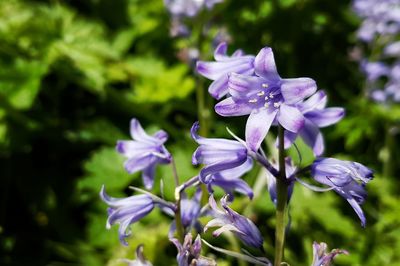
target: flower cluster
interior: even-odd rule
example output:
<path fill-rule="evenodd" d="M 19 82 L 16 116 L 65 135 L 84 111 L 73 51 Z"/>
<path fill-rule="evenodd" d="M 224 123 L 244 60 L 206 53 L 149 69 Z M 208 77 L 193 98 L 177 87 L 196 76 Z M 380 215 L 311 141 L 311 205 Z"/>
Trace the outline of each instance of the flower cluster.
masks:
<path fill-rule="evenodd" d="M 363 20 L 361 26 L 357 32 L 357 36 L 361 41 L 369 44 L 374 50 L 370 56 L 373 60 L 365 58 L 361 60 L 361 68 L 366 76 L 367 86 L 368 92 L 373 99 L 378 102 L 390 102 L 388 101 L 400 102 L 400 43 L 398 39 L 400 32 L 400 2 L 397 0 L 355 0 L 353 3 L 353 9 Z"/>
<path fill-rule="evenodd" d="M 358 163 L 331 158 L 320 157 L 324 152 L 324 139 L 320 129 L 337 123 L 344 115 L 344 109 L 339 107 L 327 107 L 327 94 L 323 91 L 318 91 L 315 80 L 306 77 L 294 78 L 282 78 L 278 73 L 272 49 L 265 46 L 256 56 L 244 54 L 240 49 L 228 57 L 226 43 L 222 43 L 215 48 L 214 61 L 198 61 L 196 71 L 212 81 L 208 90 L 213 97 L 219 101 L 215 106 L 216 113 L 222 116 L 248 116 L 243 140 L 227 129 L 234 139 L 208 138 L 198 135 L 200 124 L 195 122 L 190 131 L 193 140 L 199 145 L 192 155 L 192 165 L 203 165 L 198 174 L 180 184 L 173 158 L 164 145 L 168 137 L 167 133 L 161 130 L 152 135 L 147 134 L 136 119 L 132 119 L 130 132 L 133 140 L 117 141 L 117 151 L 127 158 L 124 167 L 128 173 L 142 172 L 143 182 L 147 191 L 131 187 L 142 194 L 119 199 L 108 196 L 103 186 L 100 193 L 101 198 L 109 207 L 106 228 L 119 223 L 119 236 L 121 243 L 127 245 L 126 239 L 130 234 L 130 225 L 138 221 L 157 208 L 173 218 L 168 236 L 171 242 L 177 247 L 178 253 L 176 259 L 179 266 L 200 265 L 217 265 L 214 260 L 201 255 L 201 235 L 211 227 L 220 227 L 211 234 L 216 237 L 227 231 L 231 232 L 245 245 L 256 249 L 264 255 L 263 238 L 255 222 L 233 210 L 228 205 L 235 200 L 234 193 L 242 193 L 252 200 L 254 196 L 253 190 L 244 179 L 245 174 L 257 163 L 267 170 L 268 191 L 272 201 L 280 212 L 289 204 L 295 184 L 299 183 L 315 191 L 335 191 L 351 205 L 360 219 L 363 227 L 366 223 L 366 218 L 360 206 L 365 201 L 366 195 L 365 185 L 373 178 L 372 170 Z M 152 193 L 156 166 L 160 164 L 168 164 L 172 166 L 175 179 L 175 202 L 169 202 Z M 285 150 L 293 145 L 299 136 L 312 150 L 316 158 L 313 163 L 303 168 L 296 166 L 290 157 L 285 157 Z M 267 156 L 263 149 L 262 143 L 273 126 L 279 127 L 277 144 L 279 151 L 279 164 Z M 336 255 L 348 253 L 337 249 L 326 254 L 326 243 L 314 244 L 314 257 L 313 266 L 329 265 Z M 272 265 L 267 258 L 241 254 L 208 245 L 213 249 L 261 265 Z M 139 251 L 137 260 L 125 262 L 134 265 L 151 265 Z M 217 206 L 214 191 L 215 187 L 221 188 L 226 194 L 220 199 L 221 207 Z M 319 183 L 322 187 L 313 186 L 300 178 L 303 174 L 309 172 L 314 182 Z M 209 196 L 208 204 L 204 204 L 204 193 L 208 190 Z M 203 215 L 211 217 L 205 225 L 201 223 Z M 187 190 L 194 188 L 194 195 L 190 198 Z M 192 234 L 195 230 L 197 235 L 193 242 Z"/>

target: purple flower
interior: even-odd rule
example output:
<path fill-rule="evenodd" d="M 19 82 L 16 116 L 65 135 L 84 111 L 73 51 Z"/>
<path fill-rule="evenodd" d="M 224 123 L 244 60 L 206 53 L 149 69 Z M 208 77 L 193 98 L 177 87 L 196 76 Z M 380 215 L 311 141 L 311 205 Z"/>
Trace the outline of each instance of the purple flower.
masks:
<path fill-rule="evenodd" d="M 242 143 L 238 141 L 222 139 L 204 138 L 198 135 L 199 123 L 195 122 L 191 129 L 192 138 L 200 145 L 193 154 L 192 161 L 194 165 L 200 164 L 205 164 L 199 175 L 199 180 L 209 186 L 210 191 L 212 191 L 211 186 L 219 186 L 228 192 L 237 191 L 246 194 L 251 198 L 253 194 L 250 188 L 240 177 L 251 169 L 253 164 L 253 160 L 248 154 L 247 147 Z"/>
<path fill-rule="evenodd" d="M 313 244 L 313 261 L 311 266 L 330 266 L 336 256 L 340 254 L 344 254 L 348 255 L 348 252 L 345 250 L 335 249 L 328 253 L 327 252 L 327 244 L 322 242 L 319 245 L 316 241 Z"/>
<path fill-rule="evenodd" d="M 335 107 L 325 108 L 327 101 L 327 97 L 324 91 L 319 91 L 303 102 L 298 104 L 297 107 L 301 112 L 305 118 L 304 125 L 297 133 L 289 131 L 285 131 L 285 148 L 289 148 L 299 134 L 305 143 L 312 148 L 315 155 L 320 156 L 324 151 L 324 145 L 323 136 L 319 129 L 320 128 L 329 126 L 336 123 L 343 118 L 345 112 L 343 108 Z"/>
<path fill-rule="evenodd" d="M 209 258 L 204 257 L 200 255 L 201 249 L 201 239 L 199 234 L 193 243 L 192 239 L 192 235 L 189 233 L 185 235 L 184 243 L 182 244 L 175 238 L 171 238 L 170 241 L 175 245 L 178 250 L 177 261 L 179 266 L 189 266 L 193 265 L 204 266 L 212 266 L 217 265 L 215 261 Z"/>
<path fill-rule="evenodd" d="M 309 78 L 282 79 L 277 72 L 274 59 L 273 53 L 271 48 L 265 46 L 258 54 L 255 59 L 255 74 L 258 76 L 248 76 L 235 73 L 231 73 L 229 77 L 229 93 L 231 96 L 218 103 L 215 107 L 216 112 L 223 116 L 236 116 L 249 115 L 246 126 L 246 143 L 251 150 L 257 151 L 275 119 L 287 130 L 296 133 L 303 127 L 305 120 L 303 115 L 296 105 L 300 101 L 314 93 L 317 90 L 315 81 Z"/>
<path fill-rule="evenodd" d="M 250 55 L 244 55 L 243 51 L 237 50 L 230 56 L 226 56 L 227 48 L 227 44 L 224 42 L 218 45 L 214 52 L 214 57 L 217 62 L 213 62 L 197 61 L 197 72 L 203 76 L 213 81 L 210 86 L 208 90 L 212 97 L 218 100 L 225 96 L 228 92 L 228 74 L 232 72 L 241 74 L 246 75 L 254 75 L 254 56 Z"/>
<path fill-rule="evenodd" d="M 163 145 L 169 137 L 166 132 L 162 130 L 156 132 L 153 136 L 149 136 L 142 128 L 138 120 L 134 118 L 131 120 L 130 133 L 133 140 L 131 141 L 118 141 L 116 147 L 117 151 L 129 159 L 124 164 L 126 171 L 131 174 L 142 170 L 142 176 L 144 184 L 147 189 L 151 189 L 153 185 L 154 181 L 155 168 L 157 164 L 167 164 L 171 162 L 171 155 Z"/>
<path fill-rule="evenodd" d="M 119 261 L 127 263 L 128 266 L 152 266 L 152 264 L 148 261 L 146 259 L 143 253 L 143 245 L 139 245 L 136 249 L 136 258 L 135 260 L 121 259 Z"/>
<path fill-rule="evenodd" d="M 311 166 L 311 176 L 318 182 L 324 184 L 330 187 L 347 200 L 360 218 L 362 226 L 365 227 L 366 221 L 364 214 L 360 206 L 364 201 L 367 195 L 367 193 L 364 188 L 365 184 L 369 182 L 373 177 L 373 171 L 363 165 L 356 162 L 344 161 L 332 158 L 317 158 Z"/>
<path fill-rule="evenodd" d="M 155 205 L 153 199 L 149 195 L 145 194 L 137 195 L 119 199 L 117 198 L 113 198 L 106 194 L 104 185 L 102 187 L 100 193 L 101 199 L 109 206 L 108 211 L 109 216 L 107 220 L 106 227 L 109 230 L 113 224 L 119 224 L 119 237 L 121 244 L 128 245 L 125 239 L 130 235 L 130 231 L 129 226 L 142 218 L 148 214 L 152 211 Z"/>
<path fill-rule="evenodd" d="M 204 229 L 205 232 L 209 227 L 214 227 L 219 226 L 221 227 L 213 232 L 213 236 L 216 237 L 222 233 L 226 231 L 231 231 L 244 243 L 249 246 L 258 248 L 262 248 L 263 240 L 260 232 L 253 222 L 249 219 L 237 213 L 227 206 L 227 199 L 230 195 L 225 195 L 221 200 L 221 204 L 223 211 L 218 208 L 213 195 L 210 195 L 209 204 L 213 212 L 214 219 L 208 222 Z"/>

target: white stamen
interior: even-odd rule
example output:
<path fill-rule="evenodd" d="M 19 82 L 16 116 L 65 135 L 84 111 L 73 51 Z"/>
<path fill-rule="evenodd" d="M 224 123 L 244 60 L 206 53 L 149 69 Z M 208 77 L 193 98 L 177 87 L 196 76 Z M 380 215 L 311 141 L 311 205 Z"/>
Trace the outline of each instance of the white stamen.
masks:
<path fill-rule="evenodd" d="M 274 105 L 275 108 L 277 108 L 281 105 L 280 104 L 279 102 L 275 102 Z"/>
<path fill-rule="evenodd" d="M 252 103 L 257 103 L 257 99 L 251 99 L 247 102 Z"/>
<path fill-rule="evenodd" d="M 264 100 L 265 99 L 266 102 L 269 98 L 268 96 L 265 96 Z"/>
<path fill-rule="evenodd" d="M 266 83 L 263 83 L 262 86 L 264 88 L 268 88 L 270 86 Z"/>
<path fill-rule="evenodd" d="M 268 108 L 269 107 L 269 103 L 267 101 L 264 105 L 264 107 Z"/>
<path fill-rule="evenodd" d="M 261 97 L 262 96 L 266 93 L 263 91 L 259 91 L 261 92 L 257 93 L 257 96 Z"/>
<path fill-rule="evenodd" d="M 271 92 L 269 95 L 269 96 L 271 99 L 275 97 L 274 96 Z"/>

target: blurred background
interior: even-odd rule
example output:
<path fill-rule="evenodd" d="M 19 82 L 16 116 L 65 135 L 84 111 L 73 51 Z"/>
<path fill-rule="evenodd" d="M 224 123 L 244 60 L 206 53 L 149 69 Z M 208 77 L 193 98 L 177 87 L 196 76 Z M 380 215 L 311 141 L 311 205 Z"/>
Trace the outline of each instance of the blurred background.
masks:
<path fill-rule="evenodd" d="M 187 36 L 171 37 L 171 18 L 162 0 L 102 0 L 68 1 L 0 0 L 0 265 L 122 265 L 117 258 L 134 258 L 134 250 L 139 243 L 145 243 L 145 256 L 156 265 L 175 265 L 176 250 L 167 237 L 170 219 L 156 211 L 132 227 L 133 235 L 128 249 L 119 244 L 116 227 L 106 231 L 106 206 L 98 196 L 101 185 L 105 184 L 109 194 L 115 197 L 131 195 L 128 185 L 142 186 L 140 175 L 128 175 L 122 167 L 124 159 L 114 151 L 117 139 L 129 139 L 129 122 L 132 117 L 138 118 L 146 130 L 153 132 L 163 127 L 170 135 L 167 147 L 175 156 L 182 181 L 194 176 L 199 170 L 191 166 L 191 156 L 196 146 L 188 134 L 192 123 L 197 120 L 196 89 L 201 88 L 205 95 L 210 136 L 227 137 L 226 126 L 243 137 L 244 117 L 222 119 L 213 112 L 214 100 L 205 92 L 210 82 L 197 76 L 193 70 L 193 60 L 199 55 L 202 60 L 211 60 L 215 44 L 222 39 L 230 43 L 230 52 L 240 48 L 250 54 L 255 54 L 266 45 L 273 47 L 279 72 L 282 77 L 312 77 L 329 95 L 329 106 L 343 106 L 346 110 L 346 118 L 335 126 L 324 129 L 327 156 L 358 161 L 375 170 L 376 177 L 367 187 L 369 197 L 363 207 L 367 217 L 367 228 L 361 228 L 358 218 L 348 203 L 335 193 L 316 193 L 296 185 L 290 208 L 291 229 L 287 239 L 287 261 L 292 265 L 310 265 L 312 258 L 312 241 L 326 242 L 330 248 L 344 248 L 351 254 L 337 258 L 337 265 L 400 265 L 399 142 L 398 132 L 400 109 L 398 105 L 377 104 L 365 98 L 365 79 L 354 56 L 358 43 L 355 33 L 361 22 L 352 10 L 350 1 L 304 0 L 263 0 L 243 1 L 227 0 L 194 18 L 184 20 L 192 32 Z M 267 253 L 273 257 L 274 208 L 264 187 L 256 188 L 260 193 L 253 202 L 239 196 L 233 205 L 234 209 L 249 216 L 256 222 L 264 236 Z M 156 193 L 160 194 L 159 181 L 164 180 L 164 198 L 173 199 L 171 169 L 164 166 L 157 169 Z M 209 250 L 221 265 L 239 265 L 236 260 Z M 299 142 L 299 148 L 303 154 L 302 164 L 312 162 L 311 151 Z M 256 168 L 245 177 L 251 186 L 256 186 L 260 169 Z M 214 241 L 208 232 L 208 239 L 215 245 L 229 247 L 230 240 L 222 236 Z"/>

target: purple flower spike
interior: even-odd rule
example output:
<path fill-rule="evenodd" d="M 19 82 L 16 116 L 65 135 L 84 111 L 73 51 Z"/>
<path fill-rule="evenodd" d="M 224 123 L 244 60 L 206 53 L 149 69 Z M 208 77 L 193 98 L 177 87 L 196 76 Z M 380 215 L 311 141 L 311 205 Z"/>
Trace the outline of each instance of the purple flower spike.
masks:
<path fill-rule="evenodd" d="M 346 199 L 360 218 L 362 226 L 365 227 L 366 219 L 360 206 L 364 201 L 367 195 L 367 193 L 364 188 L 365 184 L 372 180 L 373 176 L 373 171 L 363 165 L 356 162 L 344 161 L 332 158 L 320 158 L 315 160 L 311 167 L 311 175 L 316 181 L 331 187 L 340 195 Z"/>
<path fill-rule="evenodd" d="M 213 6 L 218 3 L 223 2 L 223 0 L 164 0 L 165 5 L 170 13 L 174 16 L 183 17 L 193 17 L 197 15 L 203 8 L 212 9 Z"/>
<path fill-rule="evenodd" d="M 323 136 L 319 129 L 320 128 L 329 126 L 338 122 L 344 117 L 345 112 L 343 108 L 335 107 L 325 108 L 327 101 L 327 97 L 324 91 L 319 91 L 303 102 L 298 104 L 297 107 L 301 112 L 305 119 L 304 126 L 296 133 L 288 131 L 285 131 L 285 148 L 289 148 L 296 139 L 299 134 L 305 143 L 313 149 L 314 155 L 319 156 L 324 152 L 324 143 Z"/>
<path fill-rule="evenodd" d="M 226 231 L 231 231 L 244 243 L 249 246 L 257 248 L 262 248 L 263 240 L 260 232 L 253 222 L 249 219 L 237 213 L 227 206 L 227 199 L 230 195 L 225 195 L 221 200 L 221 204 L 223 211 L 218 208 L 213 195 L 210 195 L 209 204 L 213 212 L 214 219 L 208 222 L 204 229 L 205 232 L 209 227 L 214 227 L 219 226 L 221 227 L 213 232 L 213 236 L 216 237 L 222 233 Z"/>
<path fill-rule="evenodd" d="M 193 243 L 192 236 L 190 233 L 185 235 L 184 243 L 182 244 L 175 238 L 171 238 L 170 241 L 175 245 L 178 250 L 177 261 L 179 266 L 189 266 L 193 265 L 204 266 L 213 266 L 217 265 L 213 259 L 207 258 L 200 255 L 201 249 L 201 239 L 199 234 Z"/>
<path fill-rule="evenodd" d="M 247 148 L 244 143 L 238 141 L 221 139 L 204 138 L 196 134 L 199 128 L 199 123 L 195 122 L 191 129 L 192 138 L 200 145 L 193 154 L 192 161 L 193 165 L 201 164 L 205 164 L 205 167 L 200 171 L 199 180 L 209 186 L 209 190 L 212 191 L 212 186 L 219 186 L 227 192 L 237 191 L 247 195 L 251 198 L 254 194 L 248 184 L 239 178 L 249 171 L 250 171 L 253 165 L 253 160 L 248 154 Z"/>
<path fill-rule="evenodd" d="M 257 151 L 268 132 L 271 125 L 275 119 L 287 130 L 296 133 L 303 127 L 305 120 L 300 110 L 297 108 L 296 103 L 313 94 L 317 89 L 315 81 L 309 78 L 282 79 L 277 72 L 273 53 L 271 48 L 265 47 L 257 55 L 254 63 L 256 76 L 248 76 L 236 73 L 230 73 L 228 83 L 230 97 L 218 103 L 215 107 L 216 112 L 222 116 L 236 116 L 249 115 L 246 126 L 246 143 L 251 150 Z"/>
<path fill-rule="evenodd" d="M 130 231 L 129 226 L 142 218 L 148 214 L 152 211 L 155 205 L 153 199 L 149 195 L 145 194 L 132 196 L 125 198 L 117 199 L 119 198 L 113 198 L 106 194 L 104 185 L 102 187 L 100 193 L 101 199 L 109 206 L 108 211 L 109 216 L 107 220 L 106 227 L 109 230 L 113 224 L 120 224 L 119 229 L 119 237 L 121 244 L 128 245 L 125 239 L 130 235 Z"/>
<path fill-rule="evenodd" d="M 348 255 L 349 254 L 346 250 L 336 249 L 332 250 L 331 252 L 327 253 L 327 244 L 322 242 L 319 245 L 316 241 L 313 244 L 313 261 L 311 266 L 330 266 L 334 259 L 337 255 L 342 254 Z"/>
<path fill-rule="evenodd" d="M 198 73 L 207 78 L 213 81 L 210 86 L 208 90 L 212 97 L 218 100 L 225 96 L 228 92 L 228 74 L 232 72 L 241 74 L 246 75 L 254 75 L 254 56 L 250 55 L 244 55 L 242 51 L 240 50 L 235 51 L 231 56 L 226 56 L 227 48 L 227 44 L 224 42 L 219 44 L 215 50 L 214 55 L 216 62 L 212 62 L 198 61 L 196 67 Z"/>
<path fill-rule="evenodd" d="M 130 132 L 133 141 L 118 141 L 116 148 L 118 152 L 128 158 L 124 165 L 127 172 L 131 174 L 139 171 L 143 171 L 142 174 L 143 182 L 147 190 L 153 188 L 155 170 L 156 164 L 167 164 L 171 162 L 171 155 L 163 145 L 168 138 L 168 134 L 162 130 L 156 132 L 153 136 L 149 136 L 143 129 L 137 119 L 131 119 Z"/>

